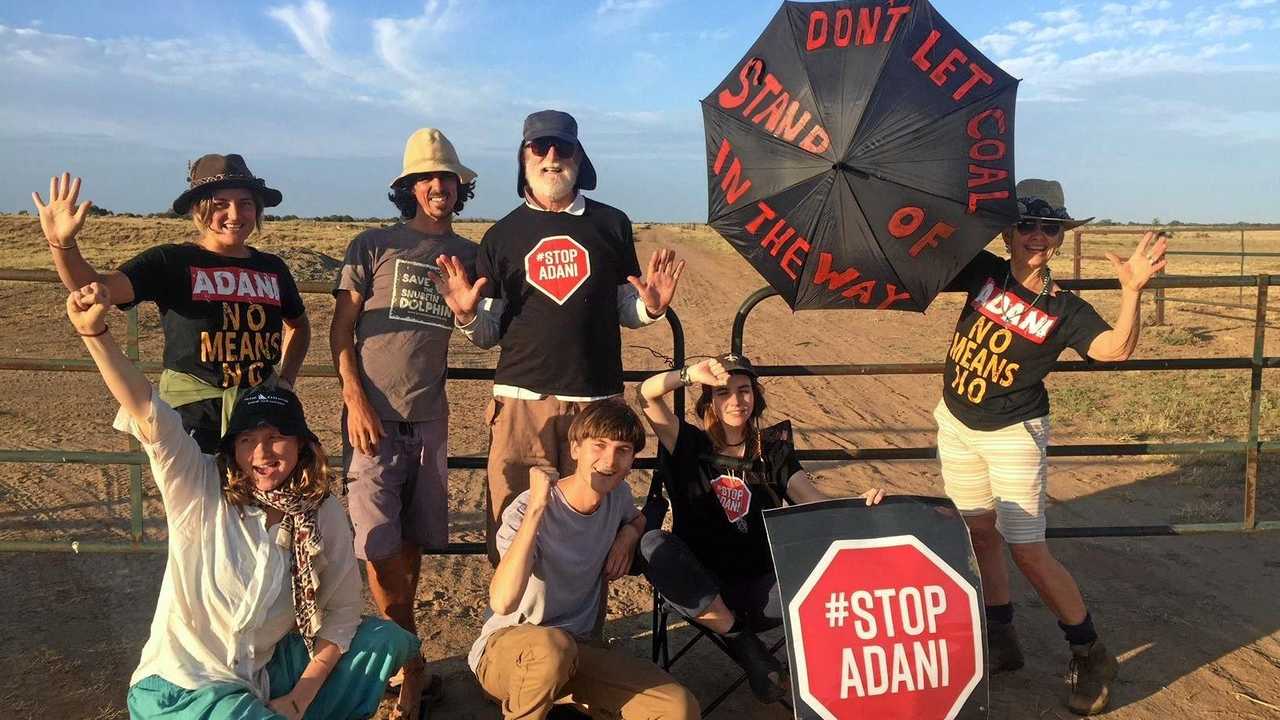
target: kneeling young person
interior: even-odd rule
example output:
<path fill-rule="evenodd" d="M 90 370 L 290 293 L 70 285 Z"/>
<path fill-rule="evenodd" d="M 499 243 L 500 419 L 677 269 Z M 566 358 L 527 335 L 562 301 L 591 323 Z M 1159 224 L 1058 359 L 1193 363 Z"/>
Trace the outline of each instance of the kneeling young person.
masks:
<path fill-rule="evenodd" d="M 505 512 L 495 540 L 501 558 L 490 585 L 491 615 L 467 658 L 483 690 L 501 705 L 504 718 L 544 718 L 557 701 L 585 705 L 594 715 L 675 720 L 700 717 L 697 702 L 689 691 L 650 661 L 587 644 L 604 600 L 605 582 L 628 572 L 644 523 L 624 482 L 637 452 L 643 449 L 646 435 L 637 415 L 620 400 L 593 401 L 575 417 L 568 431 L 570 452 L 577 466 L 574 474 L 561 479 L 552 467 L 535 467 L 530 473 L 530 488 L 518 495 Z"/>
<path fill-rule="evenodd" d="M 124 356 L 104 322 L 112 301 L 106 284 L 93 283 L 70 294 L 66 310 L 120 408 L 114 426 L 140 440 L 163 501 L 169 531 L 168 560 L 150 633 L 128 694 L 129 717 L 216 720 L 349 719 L 370 717 L 377 709 L 389 676 L 418 650 L 418 639 L 389 621 L 361 618 L 363 603 L 350 526 L 340 503 L 329 493 L 324 451 L 306 424 L 301 404 L 290 390 L 260 386 L 244 393 L 234 408 L 215 455 L 203 454 L 197 441 L 185 431 L 179 414 L 161 399 L 141 371 Z"/>

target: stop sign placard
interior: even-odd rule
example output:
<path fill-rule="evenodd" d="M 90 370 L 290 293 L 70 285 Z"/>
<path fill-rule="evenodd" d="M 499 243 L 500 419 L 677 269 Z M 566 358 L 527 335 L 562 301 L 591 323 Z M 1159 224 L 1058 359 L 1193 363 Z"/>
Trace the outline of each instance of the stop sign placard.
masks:
<path fill-rule="evenodd" d="M 912 534 L 887 537 L 833 541 L 788 605 L 795 661 L 794 678 L 799 695 L 826 720 L 866 717 L 881 720 L 953 720 L 983 676 L 983 650 L 980 600 L 975 588 Z"/>
<path fill-rule="evenodd" d="M 590 258 L 585 248 L 571 237 L 566 235 L 544 237 L 537 242 L 524 259 L 526 282 L 562 306 L 590 276 Z"/>

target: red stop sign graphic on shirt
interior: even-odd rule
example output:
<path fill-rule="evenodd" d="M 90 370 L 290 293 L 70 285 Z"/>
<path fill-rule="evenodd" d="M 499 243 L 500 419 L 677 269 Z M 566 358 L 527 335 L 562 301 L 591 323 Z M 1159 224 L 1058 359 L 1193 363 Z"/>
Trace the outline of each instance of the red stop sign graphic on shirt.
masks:
<path fill-rule="evenodd" d="M 982 678 L 984 662 L 978 594 L 970 584 L 913 535 L 833 541 L 788 607 L 793 635 L 797 689 L 804 701 L 825 719 L 868 718 L 880 720 L 952 720 Z"/>
<path fill-rule="evenodd" d="M 724 510 L 729 523 L 735 523 L 745 517 L 750 509 L 751 491 L 747 485 L 742 479 L 727 475 L 721 475 L 711 482 L 712 487 Z"/>
<path fill-rule="evenodd" d="M 560 235 L 542 238 L 525 257 L 524 263 L 527 282 L 557 303 L 563 305 L 589 277 L 591 272 L 589 255 L 583 246 L 569 236 Z"/>

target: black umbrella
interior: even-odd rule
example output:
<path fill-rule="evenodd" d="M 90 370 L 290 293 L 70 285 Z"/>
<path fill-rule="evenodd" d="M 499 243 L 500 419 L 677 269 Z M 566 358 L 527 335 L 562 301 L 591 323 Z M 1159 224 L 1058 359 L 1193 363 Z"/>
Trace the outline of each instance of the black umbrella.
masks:
<path fill-rule="evenodd" d="M 924 0 L 887 0 L 883 2 L 784 3 L 760 37 L 725 79 L 702 101 L 708 154 L 709 223 L 733 245 L 795 309 L 849 307 L 924 310 L 946 283 L 1001 230 L 1017 220 L 1013 164 L 1014 105 L 1017 83 L 964 39 Z"/>

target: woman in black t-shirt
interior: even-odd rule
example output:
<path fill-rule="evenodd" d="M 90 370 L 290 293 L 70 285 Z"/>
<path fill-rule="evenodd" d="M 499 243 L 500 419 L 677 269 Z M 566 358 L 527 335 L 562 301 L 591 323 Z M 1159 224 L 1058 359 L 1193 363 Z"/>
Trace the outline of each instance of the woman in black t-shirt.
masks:
<path fill-rule="evenodd" d="M 49 204 L 32 193 L 60 280 L 72 291 L 96 281 L 105 285 L 122 310 L 147 300 L 157 303 L 165 340 L 159 395 L 179 413 L 185 426 L 206 454 L 215 452 L 232 407 L 242 389 L 283 380 L 292 386 L 309 345 L 310 331 L 302 300 L 290 271 L 282 259 L 246 245 L 249 236 L 261 227 L 264 208 L 279 205 L 282 194 L 253 175 L 240 155 L 204 155 L 190 166 L 189 187 L 173 202 L 173 211 L 191 217 L 200 235 L 194 242 L 154 246 L 125 262 L 118 270 L 100 273 L 82 257 L 75 241 L 92 203 L 76 205 L 81 181 L 66 174 L 51 179 Z"/>
<path fill-rule="evenodd" d="M 946 491 L 966 518 L 980 567 L 988 621 L 989 658 L 992 673 L 1018 669 L 1024 663 L 1013 628 L 1008 573 L 1003 551 L 1006 542 L 1016 565 L 1057 617 L 1071 648 L 1068 707 L 1084 715 L 1099 712 L 1105 707 L 1118 664 L 1099 640 L 1075 580 L 1051 554 L 1045 541 L 1045 514 L 1049 397 L 1042 381 L 1067 346 L 1093 361 L 1125 361 L 1136 347 L 1140 328 L 1140 293 L 1152 276 L 1164 266 L 1165 239 L 1148 232 L 1127 262 L 1108 252 L 1123 290 L 1116 327 L 1109 326 L 1087 302 L 1054 286 L 1048 263 L 1062 243 L 1065 231 L 1089 221 L 1071 219 L 1065 208 L 1061 186 L 1055 181 L 1025 180 L 1016 185 L 1022 219 L 1002 235 L 1011 256 L 1007 261 L 984 251 L 964 268 L 947 289 L 967 292 L 968 298 L 948 347 L 942 400 L 934 411 L 938 426 L 938 451 Z"/>
<path fill-rule="evenodd" d="M 749 360 L 733 353 L 648 378 L 639 388 L 641 406 L 660 443 L 659 464 L 673 513 L 673 533 L 652 529 L 640 540 L 648 579 L 681 613 L 723 637 L 734 656 L 745 669 L 754 694 L 769 703 L 783 697 L 782 668 L 754 633 L 781 622 L 781 602 L 761 512 L 788 502 L 801 503 L 825 499 L 796 460 L 789 421 L 762 429 L 760 419 L 767 404 Z M 696 383 L 702 388 L 694 410 L 704 425 L 701 429 L 676 416 L 665 397 L 678 388 Z M 869 505 L 880 502 L 884 491 L 874 488 L 863 495 Z"/>

